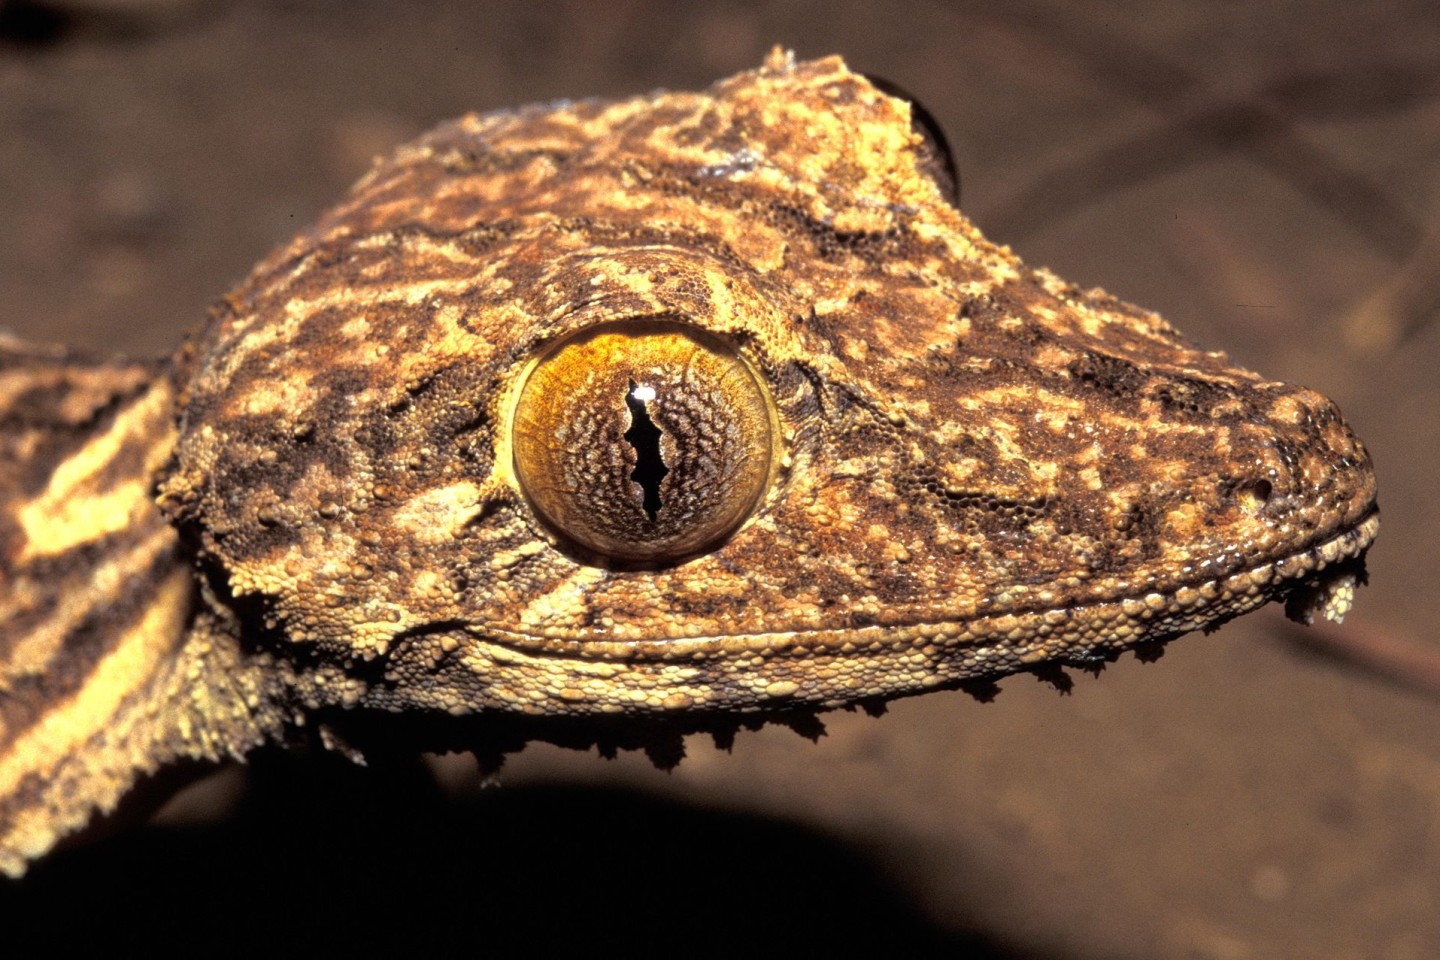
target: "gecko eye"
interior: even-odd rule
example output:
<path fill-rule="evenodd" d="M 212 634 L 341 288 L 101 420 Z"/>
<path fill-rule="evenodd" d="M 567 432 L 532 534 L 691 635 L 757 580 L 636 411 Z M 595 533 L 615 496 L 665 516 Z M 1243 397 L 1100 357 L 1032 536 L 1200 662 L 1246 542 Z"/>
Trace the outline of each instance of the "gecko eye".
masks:
<path fill-rule="evenodd" d="M 683 558 L 706 549 L 736 529 L 754 509 L 769 483 L 778 438 L 770 395 L 749 363 L 723 340 L 697 328 L 669 321 L 627 321 L 597 326 L 565 340 L 540 359 L 522 385 L 513 419 L 512 438 L 517 480 L 536 512 L 559 533 L 594 553 L 626 562 L 656 563 Z"/>

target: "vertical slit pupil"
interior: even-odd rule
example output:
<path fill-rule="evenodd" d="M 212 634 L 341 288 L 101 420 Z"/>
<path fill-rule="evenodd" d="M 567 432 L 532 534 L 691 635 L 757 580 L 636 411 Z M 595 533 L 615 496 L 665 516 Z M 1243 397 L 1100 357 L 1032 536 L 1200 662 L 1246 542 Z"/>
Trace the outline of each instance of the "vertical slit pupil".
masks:
<path fill-rule="evenodd" d="M 631 415 L 632 425 L 623 437 L 636 450 L 636 465 L 629 478 L 639 484 L 643 492 L 643 506 L 650 520 L 654 522 L 662 505 L 659 493 L 660 483 L 669 470 L 665 465 L 661 454 L 659 442 L 662 432 L 649 417 L 644 400 L 637 397 L 637 384 L 630 379 L 626 397 L 626 404 Z"/>

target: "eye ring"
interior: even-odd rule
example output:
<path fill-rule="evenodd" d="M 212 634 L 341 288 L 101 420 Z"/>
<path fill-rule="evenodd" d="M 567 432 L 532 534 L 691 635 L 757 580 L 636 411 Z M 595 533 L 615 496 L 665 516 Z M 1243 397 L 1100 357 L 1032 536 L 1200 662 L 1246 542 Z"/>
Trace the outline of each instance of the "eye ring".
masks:
<path fill-rule="evenodd" d="M 739 528 L 763 499 L 776 469 L 780 433 L 774 402 L 761 374 L 728 340 L 681 320 L 654 318 L 606 322 L 571 334 L 546 350 L 520 383 L 510 429 L 515 476 L 528 503 L 547 527 L 585 552 L 614 563 L 650 565 L 678 562 L 716 547 Z"/>

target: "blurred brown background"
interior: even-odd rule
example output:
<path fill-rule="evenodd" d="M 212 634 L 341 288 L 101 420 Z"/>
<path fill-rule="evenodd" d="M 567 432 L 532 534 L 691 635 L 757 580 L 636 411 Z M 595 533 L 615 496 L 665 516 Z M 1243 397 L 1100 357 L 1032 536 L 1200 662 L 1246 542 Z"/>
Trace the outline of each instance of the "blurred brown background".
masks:
<path fill-rule="evenodd" d="M 50 953 L 65 945 L 172 952 L 529 952 L 614 945 L 632 952 L 851 954 L 866 946 L 909 955 L 1086 958 L 1423 958 L 1440 956 L 1440 710 L 1435 691 L 1440 536 L 1440 6 L 1428 0 L 1159 3 L 723 2 L 481 3 L 356 0 L 0 0 L 0 327 L 28 337 L 141 353 L 166 351 L 256 259 L 332 202 L 375 156 L 449 115 L 539 100 L 701 86 L 757 62 L 774 42 L 810 56 L 833 52 L 912 91 L 948 130 L 962 171 L 964 208 L 988 235 L 1062 275 L 1158 310 L 1196 339 L 1274 377 L 1302 382 L 1335 397 L 1378 461 L 1384 525 L 1356 611 L 1333 647 L 1319 647 L 1263 614 L 1175 644 L 1157 665 L 1128 658 L 1064 696 L 1028 677 L 1011 678 L 991 705 L 951 692 L 898 702 L 882 720 L 838 713 L 815 745 L 782 728 L 741 735 L 730 755 L 697 737 L 679 770 L 536 747 L 510 760 L 498 788 L 485 790 L 463 759 L 363 771 L 331 758 L 259 757 L 250 769 L 201 782 L 151 826 L 54 856 L 21 885 L 0 883 L 0 951 L 42 935 Z M 1392 647 L 1408 659 L 1388 671 L 1347 654 Z"/>

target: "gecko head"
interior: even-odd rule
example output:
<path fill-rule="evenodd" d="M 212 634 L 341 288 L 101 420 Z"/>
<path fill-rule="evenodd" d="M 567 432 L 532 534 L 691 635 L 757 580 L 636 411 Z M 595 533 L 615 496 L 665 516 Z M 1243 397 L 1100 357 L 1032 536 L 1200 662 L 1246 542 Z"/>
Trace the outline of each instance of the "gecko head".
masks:
<path fill-rule="evenodd" d="M 216 595 L 295 667 L 306 700 L 466 713 L 597 714 L 822 706 L 918 691 L 1057 659 L 1085 659 L 1209 624 L 1291 591 L 1322 568 L 1359 556 L 1375 533 L 1373 473 L 1366 452 L 1323 396 L 1263 379 L 1191 344 L 1156 315 L 1062 281 L 986 241 L 958 210 L 931 124 L 834 58 L 804 64 L 781 55 L 704 93 L 530 108 L 448 124 L 379 165 L 341 206 L 259 267 L 181 358 L 182 436 L 159 493 L 163 508 L 191 536 Z"/>

